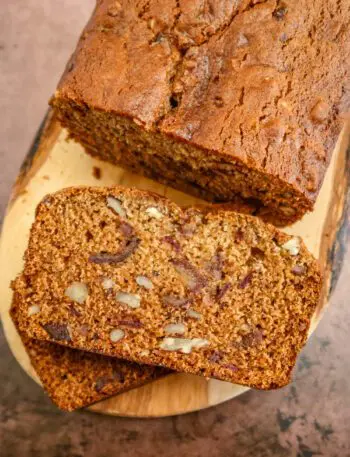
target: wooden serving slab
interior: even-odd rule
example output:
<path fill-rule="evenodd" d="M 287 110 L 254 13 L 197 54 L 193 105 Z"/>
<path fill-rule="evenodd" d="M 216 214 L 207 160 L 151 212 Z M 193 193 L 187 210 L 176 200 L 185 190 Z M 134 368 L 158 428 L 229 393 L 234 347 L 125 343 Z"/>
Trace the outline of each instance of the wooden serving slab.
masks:
<path fill-rule="evenodd" d="M 69 186 L 81 185 L 108 186 L 116 184 L 129 185 L 158 192 L 183 205 L 198 203 L 198 199 L 142 177 L 130 173 L 118 167 L 101 162 L 88 156 L 78 144 L 66 141 L 66 133 L 49 114 L 45 120 L 23 165 L 12 192 L 3 226 L 0 248 L 0 258 L 1 272 L 0 285 L 1 299 L 0 310 L 6 336 L 11 350 L 22 367 L 35 381 L 39 382 L 17 333 L 8 314 L 12 296 L 9 284 L 23 268 L 23 255 L 27 245 L 30 227 L 34 219 L 35 206 L 47 194 Z M 314 211 L 288 229 L 288 233 L 299 235 L 303 238 L 310 251 L 319 259 L 325 275 L 325 283 L 321 303 L 314 316 L 310 333 L 316 328 L 335 285 L 342 267 L 343 257 L 350 225 L 350 174 L 349 123 L 344 128 L 337 145 Z M 186 413 L 218 404 L 243 393 L 247 388 L 216 380 L 210 380 L 192 375 L 174 374 L 145 386 L 100 402 L 90 407 L 92 411 L 108 414 L 135 417 L 158 417 Z"/>

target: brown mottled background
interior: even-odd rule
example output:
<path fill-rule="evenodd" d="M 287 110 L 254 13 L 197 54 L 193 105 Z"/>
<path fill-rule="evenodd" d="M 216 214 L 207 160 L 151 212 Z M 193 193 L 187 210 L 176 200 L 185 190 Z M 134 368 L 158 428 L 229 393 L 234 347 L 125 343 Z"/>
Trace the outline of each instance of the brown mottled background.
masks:
<path fill-rule="evenodd" d="M 260 457 L 311 457 L 315 456 L 350 457 L 350 280 L 349 254 L 328 312 L 300 358 L 293 384 L 277 392 L 249 392 L 223 405 L 200 412 L 184 416 L 155 420 L 135 420 L 102 416 L 84 412 L 68 414 L 58 411 L 44 395 L 42 391 L 19 367 L 9 350 L 0 330 L 0 457 L 78 457 L 82 456 L 107 457 L 115 456 L 152 457 L 156 456 L 213 457 L 249 456 Z M 53 91 L 61 72 L 81 29 L 93 7 L 94 0 L 0 0 L 0 214 L 3 216 L 11 185 L 27 149 L 46 110 L 47 100 Z"/>

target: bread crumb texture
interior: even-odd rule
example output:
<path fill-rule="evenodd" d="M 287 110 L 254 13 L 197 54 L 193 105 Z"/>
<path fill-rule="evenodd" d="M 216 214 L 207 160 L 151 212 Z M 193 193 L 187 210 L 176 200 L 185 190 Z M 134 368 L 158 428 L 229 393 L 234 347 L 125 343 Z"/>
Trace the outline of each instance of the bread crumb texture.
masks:
<path fill-rule="evenodd" d="M 291 237 L 251 216 L 222 210 L 212 211 L 195 208 L 182 209 L 164 198 L 152 193 L 117 187 L 113 188 L 83 188 L 67 189 L 46 197 L 38 207 L 26 254 L 23 274 L 14 281 L 16 317 L 19 329 L 28 337 L 146 364 L 161 366 L 174 370 L 206 376 L 263 389 L 281 387 L 288 382 L 298 354 L 306 340 L 311 318 L 319 299 L 321 280 L 317 264 L 300 239 Z"/>
<path fill-rule="evenodd" d="M 20 336 L 33 366 L 46 392 L 54 403 L 62 410 L 71 411 L 88 406 L 94 403 L 137 387 L 166 375 L 168 371 L 162 368 L 137 364 L 119 359 L 86 352 L 43 341 L 35 340 L 28 337 L 21 331 Z M 17 326 L 17 293 L 11 311 L 12 318 Z M 83 334 L 88 332 L 88 326 L 82 324 L 79 331 Z M 37 305 L 31 305 L 36 307 L 40 309 Z"/>

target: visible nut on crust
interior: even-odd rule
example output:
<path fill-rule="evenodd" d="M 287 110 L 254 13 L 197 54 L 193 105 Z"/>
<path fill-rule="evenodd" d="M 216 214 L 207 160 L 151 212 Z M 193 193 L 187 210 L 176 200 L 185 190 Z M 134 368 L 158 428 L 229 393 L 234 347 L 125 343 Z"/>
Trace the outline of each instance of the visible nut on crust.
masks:
<path fill-rule="evenodd" d="M 73 282 L 65 291 L 65 295 L 72 300 L 80 304 L 84 303 L 88 297 L 88 289 L 86 285 L 86 284 L 79 282 Z"/>
<path fill-rule="evenodd" d="M 286 250 L 293 256 L 295 256 L 299 254 L 300 248 L 300 239 L 297 237 L 293 237 L 281 246 L 284 250 Z"/>
<path fill-rule="evenodd" d="M 183 334 L 185 333 L 187 329 L 185 325 L 182 323 L 174 323 L 172 324 L 168 324 L 165 328 L 164 330 L 166 334 L 170 334 L 174 335 L 179 334 Z"/>
<path fill-rule="evenodd" d="M 152 218 L 159 220 L 163 218 L 163 214 L 155 207 L 150 207 L 145 210 L 146 214 Z"/>
<path fill-rule="evenodd" d="M 29 317 L 31 316 L 39 313 L 41 309 L 39 305 L 34 304 L 34 305 L 29 306 L 27 313 Z"/>
<path fill-rule="evenodd" d="M 108 278 L 104 278 L 102 282 L 102 286 L 105 290 L 109 290 L 113 288 L 115 286 L 115 282 L 112 279 Z"/>
<path fill-rule="evenodd" d="M 167 337 L 162 340 L 160 345 L 160 349 L 167 351 L 179 351 L 185 354 L 190 354 L 193 348 L 201 348 L 206 346 L 210 344 L 208 340 L 200 338 L 187 339 L 183 338 L 175 338 Z"/>
<path fill-rule="evenodd" d="M 126 212 L 124 208 L 122 206 L 121 201 L 112 196 L 108 196 L 107 199 L 107 206 L 110 208 L 117 214 L 121 217 L 124 218 L 126 217 Z"/>
<path fill-rule="evenodd" d="M 125 335 L 125 332 L 121 329 L 113 329 L 110 333 L 110 341 L 115 343 L 116 342 L 120 341 Z"/>
<path fill-rule="evenodd" d="M 280 205 L 279 209 L 285 216 L 290 217 L 294 216 L 296 214 L 296 210 L 293 208 L 288 206 L 282 205 Z"/>
<path fill-rule="evenodd" d="M 240 33 L 237 40 L 237 46 L 240 47 L 245 46 L 249 44 L 249 41 L 247 37 L 242 33 Z"/>
<path fill-rule="evenodd" d="M 144 276 L 141 275 L 136 277 L 136 283 L 141 287 L 143 287 L 150 290 L 151 289 L 153 288 L 153 284 L 152 281 L 145 276 Z"/>
<path fill-rule="evenodd" d="M 201 320 L 203 316 L 202 315 L 202 314 L 192 309 L 188 309 L 187 311 L 187 315 L 192 318 L 194 319 Z"/>
<path fill-rule="evenodd" d="M 116 295 L 116 299 L 117 301 L 126 305 L 134 309 L 139 308 L 140 306 L 141 299 L 139 295 L 123 292 L 118 292 Z"/>

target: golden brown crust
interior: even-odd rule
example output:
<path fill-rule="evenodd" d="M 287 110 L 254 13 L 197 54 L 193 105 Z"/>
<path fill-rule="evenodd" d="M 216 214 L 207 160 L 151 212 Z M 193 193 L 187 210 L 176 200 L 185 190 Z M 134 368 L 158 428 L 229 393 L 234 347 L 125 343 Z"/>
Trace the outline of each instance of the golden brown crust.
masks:
<path fill-rule="evenodd" d="M 109 188 L 70 188 L 46 197 L 38 207 L 30 238 L 23 275 L 14 285 L 18 300 L 19 329 L 29 337 L 144 363 L 225 380 L 263 389 L 280 387 L 288 383 L 297 356 L 306 340 L 311 317 L 319 300 L 321 280 L 317 263 L 300 240 L 289 236 L 251 216 L 227 211 L 203 211 L 199 208 L 182 209 L 165 198 L 152 193 L 119 187 Z M 38 306 L 34 315 L 30 307 L 34 305 Z M 181 344 L 177 350 L 173 344 Z"/>
<path fill-rule="evenodd" d="M 100 129 L 100 135 L 77 125 L 75 115 L 81 109 L 90 109 L 102 114 L 113 114 L 130 119 L 132 131 L 141 132 L 134 144 L 127 139 L 134 156 L 138 155 L 137 144 L 148 131 L 151 139 L 145 143 L 156 149 L 156 141 L 151 137 L 157 134 L 195 148 L 187 153 L 187 159 L 197 174 L 201 187 L 211 191 L 219 199 L 230 198 L 213 178 L 205 185 L 205 173 L 199 166 L 209 159 L 208 170 L 226 174 L 225 168 L 220 169 L 217 160 L 249 175 L 256 172 L 253 198 L 262 190 L 261 199 L 268 206 L 274 205 L 276 199 L 281 199 L 282 211 L 289 198 L 300 214 L 283 214 L 292 221 L 311 209 L 320 189 L 341 125 L 338 119 L 339 113 L 349 110 L 350 17 L 347 0 L 327 0 L 241 1 L 215 0 L 208 7 L 196 0 L 175 2 L 175 0 L 142 2 L 103 0 L 99 4 L 83 35 L 62 79 L 53 102 L 58 111 L 61 122 L 70 129 L 74 137 L 83 143 L 88 140 L 101 158 L 127 165 L 108 142 L 108 135 Z M 271 181 L 276 193 L 266 196 L 265 181 Z M 195 177 L 188 175 L 185 182 L 196 181 Z M 165 176 L 167 167 L 177 164 L 169 164 L 159 173 Z M 202 153 L 200 158 L 195 156 L 197 147 Z M 164 159 L 167 154 L 163 138 Z"/>

